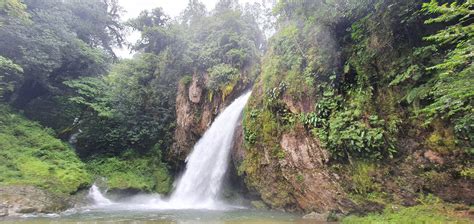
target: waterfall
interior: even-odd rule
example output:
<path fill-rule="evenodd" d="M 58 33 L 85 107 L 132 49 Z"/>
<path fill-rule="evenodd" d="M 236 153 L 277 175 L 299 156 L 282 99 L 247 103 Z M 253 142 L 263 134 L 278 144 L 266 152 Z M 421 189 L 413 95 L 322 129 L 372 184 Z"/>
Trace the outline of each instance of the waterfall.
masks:
<path fill-rule="evenodd" d="M 216 118 L 211 126 L 197 143 L 186 160 L 186 169 L 180 180 L 178 181 L 177 186 L 170 199 L 170 203 L 177 207 L 190 208 L 209 208 L 218 207 L 220 203 L 219 197 L 221 192 L 222 183 L 229 163 L 230 155 L 230 150 L 232 146 L 233 137 L 237 123 L 242 112 L 251 93 L 249 92 L 238 98 L 230 105 Z"/>
<path fill-rule="evenodd" d="M 175 183 L 176 187 L 169 199 L 163 199 L 159 196 L 155 195 L 138 195 L 126 201 L 116 202 L 112 202 L 103 196 L 95 184 L 89 191 L 89 195 L 94 201 L 96 206 L 103 207 L 107 207 L 112 209 L 125 208 L 131 210 L 138 209 L 225 209 L 227 206 L 220 200 L 221 190 L 230 159 L 230 150 L 232 146 L 234 133 L 240 116 L 251 94 L 250 92 L 239 97 L 230 105 L 215 119 L 210 128 L 206 131 L 201 139 L 197 142 L 192 151 L 186 160 L 186 167 L 185 171 L 179 180 Z"/>
<path fill-rule="evenodd" d="M 97 205 L 101 206 L 105 205 L 109 205 L 113 204 L 111 200 L 107 199 L 100 191 L 98 187 L 94 184 L 89 190 L 88 197 L 93 200 L 94 204 Z"/>

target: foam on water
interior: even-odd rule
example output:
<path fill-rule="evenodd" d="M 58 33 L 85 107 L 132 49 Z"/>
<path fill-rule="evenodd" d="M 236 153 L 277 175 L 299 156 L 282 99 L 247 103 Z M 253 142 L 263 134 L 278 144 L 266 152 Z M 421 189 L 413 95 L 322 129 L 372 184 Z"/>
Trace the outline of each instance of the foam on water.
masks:
<path fill-rule="evenodd" d="M 95 205 L 101 206 L 105 205 L 109 205 L 113 204 L 111 200 L 105 197 L 96 185 L 94 184 L 89 190 L 88 197 L 92 199 Z"/>

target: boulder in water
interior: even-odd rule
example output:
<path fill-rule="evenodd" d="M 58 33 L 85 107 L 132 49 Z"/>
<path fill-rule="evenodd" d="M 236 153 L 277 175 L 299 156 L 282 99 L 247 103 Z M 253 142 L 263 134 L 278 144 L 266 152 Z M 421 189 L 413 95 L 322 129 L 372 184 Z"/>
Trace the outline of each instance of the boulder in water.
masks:
<path fill-rule="evenodd" d="M 303 219 L 307 219 L 309 220 L 321 222 L 325 222 L 329 220 L 328 219 L 330 215 L 329 213 L 320 213 L 312 212 L 308 214 L 303 216 Z"/>
<path fill-rule="evenodd" d="M 250 202 L 253 208 L 254 207 L 256 209 L 260 210 L 264 210 L 269 208 L 267 206 L 263 201 L 259 200 L 255 200 L 257 201 L 252 201 Z"/>
<path fill-rule="evenodd" d="M 31 213 L 56 213 L 64 210 L 71 207 L 68 198 L 59 196 L 51 193 L 47 191 L 36 187 L 30 186 L 2 186 L 0 189 L 0 216 L 17 216 L 22 214 Z"/>
<path fill-rule="evenodd" d="M 0 217 L 3 217 L 8 216 L 8 206 L 5 204 L 0 204 Z"/>

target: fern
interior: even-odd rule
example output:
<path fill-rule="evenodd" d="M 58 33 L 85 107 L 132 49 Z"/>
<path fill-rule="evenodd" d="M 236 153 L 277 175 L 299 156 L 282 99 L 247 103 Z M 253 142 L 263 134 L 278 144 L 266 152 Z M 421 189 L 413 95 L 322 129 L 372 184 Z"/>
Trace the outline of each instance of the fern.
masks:
<path fill-rule="evenodd" d="M 451 120 L 454 124 L 457 135 L 467 142 L 468 145 L 474 145 L 474 140 L 471 135 L 464 133 L 467 131 L 472 131 L 473 124 L 473 120 L 469 118 L 474 111 L 474 67 L 473 63 L 474 53 L 474 24 L 472 23 L 474 12 L 474 2 L 470 0 L 459 2 L 446 3 L 441 5 L 436 0 L 432 0 L 428 3 L 423 4 L 422 10 L 428 13 L 437 15 L 436 17 L 426 20 L 425 24 L 442 23 L 446 23 L 451 24 L 444 29 L 423 39 L 431 42 L 437 47 L 449 48 L 442 61 L 427 68 L 427 70 L 434 73 L 434 76 L 427 82 L 426 87 L 430 89 L 428 95 L 421 96 L 421 98 L 431 98 L 431 103 L 419 111 L 428 116 L 428 123 L 435 118 L 440 118 L 446 120 Z"/>

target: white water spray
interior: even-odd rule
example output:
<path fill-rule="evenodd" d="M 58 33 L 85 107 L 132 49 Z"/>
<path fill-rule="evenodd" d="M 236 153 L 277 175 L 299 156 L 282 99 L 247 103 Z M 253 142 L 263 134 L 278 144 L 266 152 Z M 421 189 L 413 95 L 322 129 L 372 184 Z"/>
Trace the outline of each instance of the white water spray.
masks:
<path fill-rule="evenodd" d="M 109 205 L 113 204 L 112 201 L 106 198 L 95 184 L 89 189 L 88 197 L 91 198 L 94 202 L 94 204 L 100 206 Z"/>
<path fill-rule="evenodd" d="M 138 209 L 226 209 L 225 203 L 222 202 L 220 197 L 225 174 L 227 170 L 230 158 L 230 151 L 236 126 L 244 108 L 251 94 L 250 92 L 239 97 L 220 114 L 194 147 L 193 150 L 186 160 L 187 163 L 185 172 L 177 183 L 176 188 L 168 200 L 164 200 L 154 195 L 144 195 L 138 196 L 126 202 L 118 203 L 113 203 L 102 195 L 96 185 L 93 185 L 89 193 L 97 205 L 112 205 L 116 208 L 123 207 Z"/>

